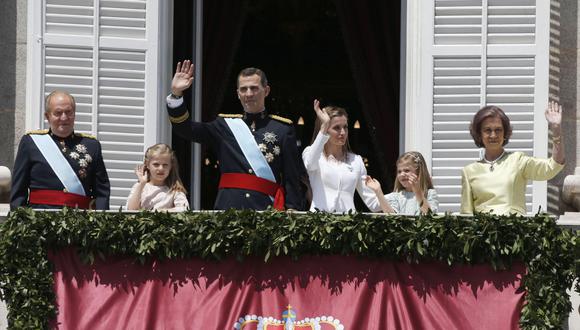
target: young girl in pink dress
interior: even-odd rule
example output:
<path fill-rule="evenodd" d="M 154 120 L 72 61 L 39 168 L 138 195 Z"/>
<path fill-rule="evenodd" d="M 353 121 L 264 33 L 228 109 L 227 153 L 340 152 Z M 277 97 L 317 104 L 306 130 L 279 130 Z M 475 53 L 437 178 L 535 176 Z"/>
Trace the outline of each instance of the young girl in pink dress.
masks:
<path fill-rule="evenodd" d="M 175 155 L 171 148 L 165 144 L 156 144 L 147 149 L 145 155 L 144 164 L 136 166 L 135 172 L 139 181 L 132 188 L 126 204 L 126 210 L 138 210 L 142 209 L 147 210 L 180 211 L 185 211 L 190 207 L 186 195 L 186 191 L 179 177 L 178 168 L 178 163 Z"/>

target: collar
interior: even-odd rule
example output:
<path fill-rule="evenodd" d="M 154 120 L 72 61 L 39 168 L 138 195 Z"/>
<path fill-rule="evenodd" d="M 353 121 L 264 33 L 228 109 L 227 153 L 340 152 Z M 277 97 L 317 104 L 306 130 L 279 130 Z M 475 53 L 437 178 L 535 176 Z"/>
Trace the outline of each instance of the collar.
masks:
<path fill-rule="evenodd" d="M 244 112 L 243 116 L 243 120 L 247 122 L 254 122 L 258 120 L 262 120 L 268 117 L 268 113 L 266 109 L 264 109 L 264 110 L 258 113 L 252 113 Z"/>
<path fill-rule="evenodd" d="M 479 161 L 485 163 L 489 164 L 493 164 L 501 160 L 507 153 L 506 149 L 504 147 L 503 151 L 495 160 L 491 161 L 487 160 L 485 157 L 485 148 L 481 148 L 479 152 Z"/>
<path fill-rule="evenodd" d="M 51 129 L 50 128 L 48 133 L 53 139 L 61 141 L 66 140 L 68 140 L 74 138 L 76 135 L 74 131 L 68 136 L 63 138 L 63 137 L 58 136 L 53 133 Z"/>

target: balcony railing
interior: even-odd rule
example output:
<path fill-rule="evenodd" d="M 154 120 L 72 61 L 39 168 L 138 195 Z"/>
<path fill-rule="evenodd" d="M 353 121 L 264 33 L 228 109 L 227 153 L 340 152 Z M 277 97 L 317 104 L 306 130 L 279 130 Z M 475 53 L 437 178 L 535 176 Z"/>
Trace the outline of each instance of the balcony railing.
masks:
<path fill-rule="evenodd" d="M 36 260 L 44 254 L 33 250 L 54 248 L 71 245 L 82 251 L 85 259 L 90 260 L 96 255 L 113 255 L 121 253 L 143 259 L 161 256 L 165 258 L 200 257 L 212 259 L 236 256 L 262 256 L 265 261 L 279 256 L 322 255 L 335 254 L 388 257 L 413 263 L 432 260 L 436 260 L 450 264 L 472 264 L 489 263 L 496 269 L 507 267 L 515 260 L 523 261 L 529 269 L 524 282 L 531 288 L 526 297 L 527 302 L 522 311 L 522 328 L 546 326 L 537 313 L 564 321 L 562 326 L 580 324 L 578 309 L 580 298 L 572 288 L 572 280 L 577 280 L 579 274 L 573 263 L 580 259 L 580 213 L 566 213 L 558 218 L 546 215 L 523 217 L 500 217 L 482 214 L 471 216 L 461 216 L 440 214 L 417 218 L 378 214 L 330 214 L 326 213 L 230 211 L 224 212 L 203 211 L 174 214 L 142 212 L 89 212 L 72 210 L 48 212 L 18 211 L 6 218 L 6 208 L 0 216 L 2 233 L 11 237 L 0 237 L 0 263 L 4 269 L 0 273 L 0 282 L 9 301 L 31 304 L 50 305 L 50 297 L 38 296 L 28 301 L 21 296 L 30 288 L 14 286 L 16 274 L 10 264 L 16 257 L 24 265 L 42 264 L 43 260 Z M 47 322 L 37 314 L 25 314 L 27 309 L 14 306 L 11 320 L 29 320 L 39 316 L 38 322 Z M 150 242 L 153 231 L 156 237 L 168 237 L 176 242 Z M 568 316 L 569 298 L 574 309 Z M 23 274 L 33 279 L 40 274 Z M 541 298 L 535 290 L 542 291 Z"/>

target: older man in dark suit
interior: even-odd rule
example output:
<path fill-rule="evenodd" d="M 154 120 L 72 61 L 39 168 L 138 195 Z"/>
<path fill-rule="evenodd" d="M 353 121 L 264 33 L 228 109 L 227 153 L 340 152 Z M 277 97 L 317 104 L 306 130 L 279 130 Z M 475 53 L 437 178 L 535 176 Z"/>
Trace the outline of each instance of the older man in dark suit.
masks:
<path fill-rule="evenodd" d="M 47 96 L 45 104 L 45 117 L 50 125 L 50 129 L 29 132 L 22 137 L 14 163 L 10 203 L 11 209 L 22 206 L 45 209 L 61 208 L 65 206 L 85 209 L 94 208 L 103 210 L 109 208 L 110 184 L 103 160 L 99 141 L 93 136 L 74 132 L 76 103 L 72 95 L 62 91 L 55 91 Z"/>

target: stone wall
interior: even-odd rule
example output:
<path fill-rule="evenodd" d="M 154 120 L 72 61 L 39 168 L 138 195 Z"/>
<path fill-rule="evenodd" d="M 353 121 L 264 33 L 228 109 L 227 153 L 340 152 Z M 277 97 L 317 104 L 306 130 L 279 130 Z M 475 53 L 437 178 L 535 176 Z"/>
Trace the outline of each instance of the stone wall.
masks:
<path fill-rule="evenodd" d="M 25 125 L 26 80 L 27 30 L 27 1 L 9 0 L 2 0 L 2 10 L 0 10 L 0 166 L 6 166 L 12 169 L 16 150 L 20 137 L 24 133 Z"/>
<path fill-rule="evenodd" d="M 580 171 L 580 145 L 578 141 L 580 134 L 580 125 L 578 125 L 580 116 L 580 86 L 578 82 L 579 72 L 579 45 L 580 35 L 578 9 L 578 1 L 552 0 L 551 5 L 550 26 L 550 76 L 549 87 L 550 99 L 560 102 L 564 107 L 563 120 L 563 132 L 562 141 L 565 145 L 566 151 L 566 167 L 557 177 L 550 181 L 548 191 L 548 208 L 551 213 L 560 214 L 575 209 L 562 201 L 562 188 L 566 177 Z M 564 189 L 570 190 L 570 187 Z"/>

